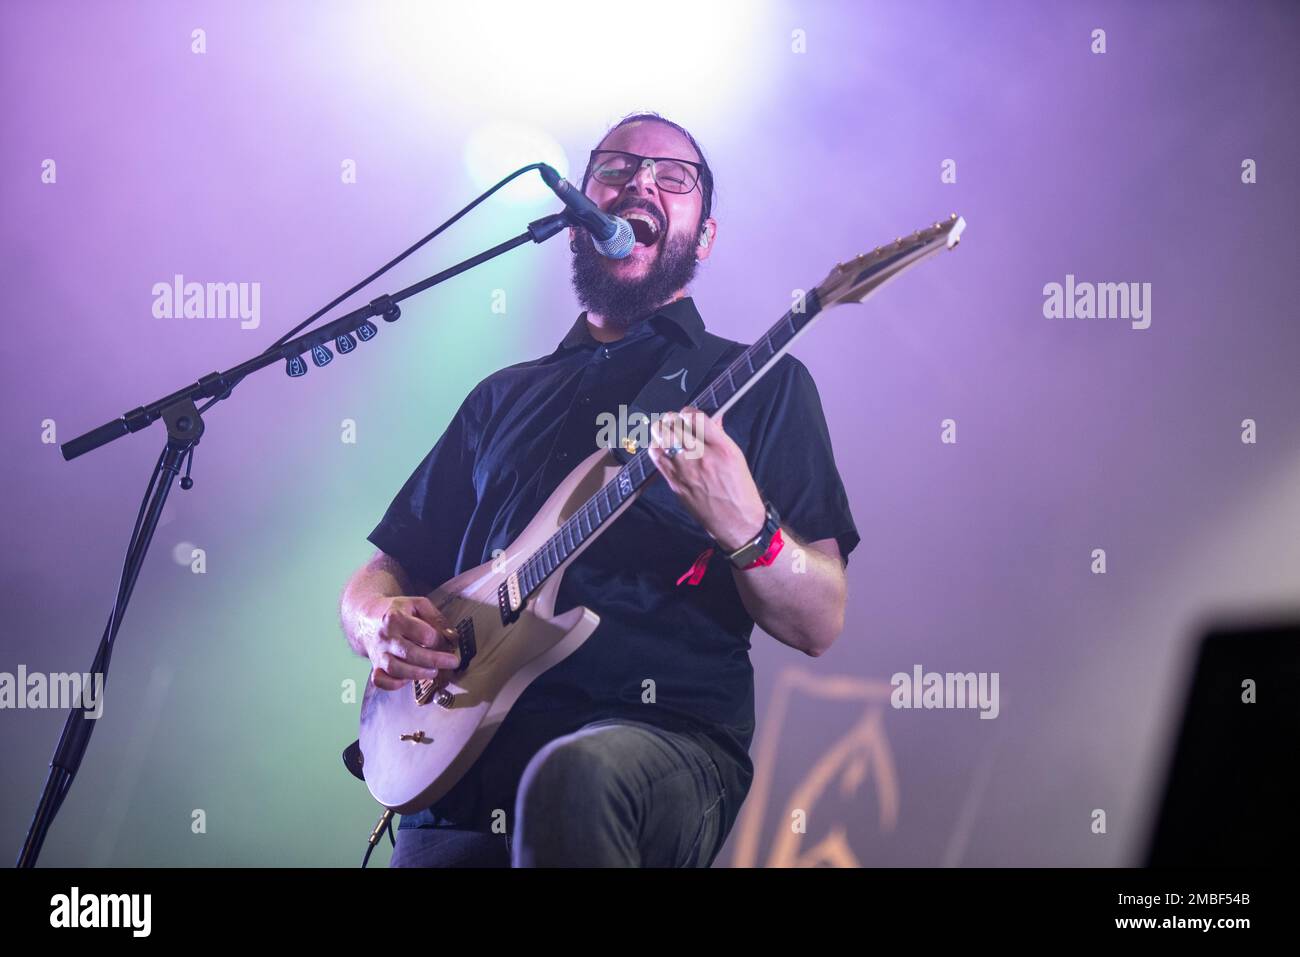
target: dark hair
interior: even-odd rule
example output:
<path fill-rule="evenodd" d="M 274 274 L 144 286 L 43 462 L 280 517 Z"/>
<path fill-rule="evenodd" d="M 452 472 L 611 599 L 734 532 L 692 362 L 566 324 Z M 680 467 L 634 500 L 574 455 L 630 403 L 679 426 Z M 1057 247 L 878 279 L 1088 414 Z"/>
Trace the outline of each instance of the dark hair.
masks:
<path fill-rule="evenodd" d="M 602 143 L 614 132 L 623 126 L 636 121 L 652 121 L 664 124 L 676 130 L 684 136 L 697 153 L 702 168 L 699 183 L 702 194 L 701 224 L 710 217 L 715 194 L 713 174 L 699 145 L 690 132 L 678 124 L 653 111 L 628 114 L 608 129 L 600 141 Z M 585 192 L 591 174 L 590 161 L 583 177 L 581 189 Z"/>

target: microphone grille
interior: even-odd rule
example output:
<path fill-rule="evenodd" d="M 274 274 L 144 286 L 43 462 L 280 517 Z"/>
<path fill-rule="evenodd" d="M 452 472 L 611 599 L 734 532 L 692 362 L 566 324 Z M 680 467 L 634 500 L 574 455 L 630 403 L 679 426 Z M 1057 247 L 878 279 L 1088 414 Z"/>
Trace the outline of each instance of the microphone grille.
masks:
<path fill-rule="evenodd" d="M 598 240 L 593 234 L 592 241 L 597 251 L 608 258 L 619 259 L 626 258 L 631 252 L 635 244 L 635 237 L 630 223 L 621 217 L 615 217 L 616 227 L 614 234 L 606 240 Z"/>

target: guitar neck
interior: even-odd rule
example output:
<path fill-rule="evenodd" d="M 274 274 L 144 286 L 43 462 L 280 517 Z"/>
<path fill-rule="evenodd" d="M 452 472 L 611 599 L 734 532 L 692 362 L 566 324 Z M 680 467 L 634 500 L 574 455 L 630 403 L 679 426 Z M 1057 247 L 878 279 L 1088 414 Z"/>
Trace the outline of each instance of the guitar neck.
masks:
<path fill-rule="evenodd" d="M 937 222 L 893 243 L 835 266 L 825 280 L 749 347 L 690 403 L 712 417 L 726 411 L 767 372 L 825 309 L 847 302 L 860 302 L 908 268 L 944 249 L 956 248 L 966 223 L 954 213 L 948 220 Z M 556 533 L 526 559 L 499 589 L 503 619 L 516 615 L 530 596 L 571 556 L 604 529 L 624 505 L 628 503 L 657 471 L 645 447 L 641 449 L 599 490 L 560 526 Z"/>
<path fill-rule="evenodd" d="M 522 563 L 517 572 L 521 598 L 525 601 L 579 548 L 602 531 L 622 505 L 635 496 L 657 471 L 646 448 L 641 448 L 621 467 L 615 476 L 574 512 L 548 540 Z M 712 416 L 725 412 L 760 379 L 809 327 L 822 310 L 814 290 L 783 316 L 689 404 Z"/>

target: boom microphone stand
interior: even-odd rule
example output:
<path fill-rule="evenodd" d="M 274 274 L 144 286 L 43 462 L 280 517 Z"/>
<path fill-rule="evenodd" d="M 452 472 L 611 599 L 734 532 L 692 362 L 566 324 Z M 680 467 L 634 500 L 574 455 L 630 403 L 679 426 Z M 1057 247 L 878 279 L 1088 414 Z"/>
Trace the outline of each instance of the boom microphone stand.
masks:
<path fill-rule="evenodd" d="M 115 639 L 174 479 L 200 439 L 205 427 L 196 399 L 227 399 L 235 387 L 247 376 L 279 360 L 285 360 L 287 374 L 297 378 L 308 371 L 303 356 L 310 352 L 314 363 L 321 368 L 334 358 L 327 345 L 331 339 L 340 355 L 357 348 L 357 340 L 370 341 L 379 329 L 371 320 L 378 317 L 391 324 L 401 316 L 400 302 L 527 242 L 541 243 L 575 222 L 567 211 L 532 221 L 525 232 L 397 292 L 380 296 L 362 307 L 301 336 L 285 341 L 223 373 L 215 372 L 148 405 L 137 408 L 60 446 L 65 460 L 71 460 L 162 418 L 167 428 L 167 442 L 153 471 L 130 540 L 114 606 L 101 638 L 91 673 L 102 675 L 105 686 Z M 46 782 L 16 866 L 34 867 L 49 828 L 71 786 L 86 751 L 95 722 L 87 717 L 90 711 L 84 699 L 70 710 L 52 760 Z M 396 261 L 413 251 L 510 179 L 525 170 L 519 170 L 493 188 Z M 180 485 L 187 490 L 193 486 L 188 466 Z"/>

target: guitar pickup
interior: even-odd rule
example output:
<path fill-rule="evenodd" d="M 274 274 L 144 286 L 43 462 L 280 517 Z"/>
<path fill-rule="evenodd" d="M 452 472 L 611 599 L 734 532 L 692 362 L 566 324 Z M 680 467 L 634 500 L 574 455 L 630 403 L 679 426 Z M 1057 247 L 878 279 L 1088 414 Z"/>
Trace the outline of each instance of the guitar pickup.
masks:
<path fill-rule="evenodd" d="M 511 573 L 498 587 L 498 601 L 502 624 L 507 626 L 519 618 L 524 604 L 524 600 L 517 573 Z"/>

